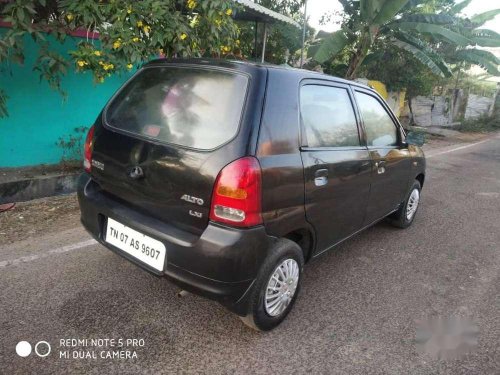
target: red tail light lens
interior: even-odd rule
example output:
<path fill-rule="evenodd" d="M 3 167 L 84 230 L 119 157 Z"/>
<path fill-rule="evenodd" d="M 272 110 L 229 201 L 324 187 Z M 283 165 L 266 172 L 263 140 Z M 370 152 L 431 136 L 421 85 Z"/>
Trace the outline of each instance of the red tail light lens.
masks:
<path fill-rule="evenodd" d="M 233 226 L 244 227 L 254 226 L 262 223 L 261 210 L 261 171 L 260 166 L 256 158 L 252 157 L 245 157 L 235 161 L 224 167 L 219 174 L 215 183 L 211 204 L 210 217 L 212 221 L 220 222 L 229 224 Z"/>
<path fill-rule="evenodd" d="M 87 134 L 86 140 L 84 146 L 84 160 L 83 162 L 84 168 L 86 172 L 90 172 L 91 170 L 92 154 L 93 142 L 94 130 L 94 126 L 92 126 L 89 130 Z"/>

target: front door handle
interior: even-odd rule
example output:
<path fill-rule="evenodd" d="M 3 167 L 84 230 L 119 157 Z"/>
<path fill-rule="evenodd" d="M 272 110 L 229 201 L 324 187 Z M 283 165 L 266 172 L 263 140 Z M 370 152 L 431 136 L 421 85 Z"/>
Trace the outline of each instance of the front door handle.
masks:
<path fill-rule="evenodd" d="M 328 182 L 328 169 L 319 169 L 315 171 L 315 177 L 314 182 L 316 186 L 323 186 L 327 184 Z"/>
<path fill-rule="evenodd" d="M 385 173 L 385 169 L 386 163 L 384 160 L 381 160 L 375 163 L 375 167 L 377 168 L 377 172 L 378 174 L 382 174 Z"/>

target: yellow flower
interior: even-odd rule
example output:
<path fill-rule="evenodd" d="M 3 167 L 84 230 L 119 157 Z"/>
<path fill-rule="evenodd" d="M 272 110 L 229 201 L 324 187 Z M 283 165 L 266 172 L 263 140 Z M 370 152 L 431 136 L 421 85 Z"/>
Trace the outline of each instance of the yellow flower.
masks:
<path fill-rule="evenodd" d="M 195 15 L 190 22 L 190 27 L 192 28 L 196 27 L 199 23 L 199 19 L 198 15 Z"/>
<path fill-rule="evenodd" d="M 230 16 L 232 13 L 232 9 L 227 9 L 225 13 L 226 13 L 226 15 Z"/>
<path fill-rule="evenodd" d="M 70 23 L 74 18 L 74 16 L 70 13 L 69 12 L 66 16 L 67 19 Z"/>
<path fill-rule="evenodd" d="M 97 51 L 94 51 L 94 55 L 97 56 L 101 56 L 101 52 L 99 50 L 95 50 Z"/>
<path fill-rule="evenodd" d="M 195 0 L 188 0 L 187 2 L 187 6 L 189 9 L 193 9 L 195 8 L 197 4 Z"/>
<path fill-rule="evenodd" d="M 103 65 L 104 63 L 101 59 L 98 63 L 99 65 Z"/>
<path fill-rule="evenodd" d="M 217 19 L 214 21 L 216 25 L 217 26 L 219 27 L 221 25 L 222 21 L 221 19 Z"/>
<path fill-rule="evenodd" d="M 134 42 L 139 42 L 139 37 L 135 37 L 131 40 Z"/>
<path fill-rule="evenodd" d="M 143 25 L 142 21 L 138 21 L 137 23 L 137 27 L 142 27 Z"/>
<path fill-rule="evenodd" d="M 113 49 L 117 49 L 121 47 L 121 40 L 120 39 L 116 40 L 113 44 Z"/>
<path fill-rule="evenodd" d="M 240 45 L 240 41 L 238 38 L 236 41 L 235 39 L 235 44 L 239 46 Z"/>
<path fill-rule="evenodd" d="M 130 14 L 132 13 L 132 9 L 130 6 L 127 10 L 127 13 Z"/>
<path fill-rule="evenodd" d="M 223 52 L 227 52 L 231 51 L 231 48 L 228 46 L 224 46 L 223 50 L 225 51 Z"/>
<path fill-rule="evenodd" d="M 187 34 L 186 33 L 182 33 L 180 36 L 181 41 L 182 40 L 185 40 L 187 38 Z"/>
<path fill-rule="evenodd" d="M 133 68 L 133 65 L 130 63 L 126 65 L 127 69 L 129 69 L 129 70 Z"/>
<path fill-rule="evenodd" d="M 151 32 L 151 27 L 149 26 L 144 26 L 143 29 L 144 33 L 149 34 L 150 30 Z"/>
<path fill-rule="evenodd" d="M 80 67 L 82 67 L 86 65 L 87 65 L 86 61 L 80 60 L 78 62 L 77 60 L 77 65 Z"/>
<path fill-rule="evenodd" d="M 110 70 L 114 68 L 114 65 L 110 63 L 111 64 L 105 64 L 103 65 L 103 69 L 106 71 Z"/>

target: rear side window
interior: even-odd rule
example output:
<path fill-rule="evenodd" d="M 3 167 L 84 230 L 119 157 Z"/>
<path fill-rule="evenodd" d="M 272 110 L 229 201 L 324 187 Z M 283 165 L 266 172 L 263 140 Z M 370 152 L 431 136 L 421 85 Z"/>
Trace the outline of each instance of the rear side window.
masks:
<path fill-rule="evenodd" d="M 355 92 L 356 100 L 363 119 L 367 137 L 367 142 L 368 146 L 373 146 L 380 147 L 397 145 L 398 138 L 397 133 L 398 131 L 393 121 L 381 103 L 373 96 L 359 92 Z"/>
<path fill-rule="evenodd" d="M 248 80 L 246 76 L 215 70 L 173 67 L 151 67 L 140 71 L 111 102 L 105 115 L 107 124 L 114 128 L 162 142 L 188 147 L 206 150 L 216 148 L 233 138 L 238 130 L 247 89 Z"/>
<path fill-rule="evenodd" d="M 357 124 L 351 101 L 347 90 L 343 88 L 329 86 L 315 85 L 306 85 L 301 88 L 300 99 L 301 115 L 307 139 L 307 145 L 310 147 L 341 147 L 360 146 Z"/>

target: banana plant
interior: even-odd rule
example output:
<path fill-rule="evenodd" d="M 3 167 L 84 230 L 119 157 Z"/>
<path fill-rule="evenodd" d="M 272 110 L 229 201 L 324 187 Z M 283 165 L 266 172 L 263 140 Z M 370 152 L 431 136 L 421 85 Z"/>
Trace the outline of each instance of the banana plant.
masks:
<path fill-rule="evenodd" d="M 475 46 L 484 46 L 493 47 L 500 46 L 500 36 L 491 30 L 479 28 L 487 21 L 499 14 L 500 10 L 489 11 L 475 16 L 466 21 L 458 15 L 470 2 L 469 0 L 456 4 L 445 12 L 435 13 L 415 13 L 415 6 L 425 2 L 424 0 L 362 0 L 358 1 L 340 0 L 345 11 L 349 10 L 351 19 L 344 22 L 341 29 L 333 33 L 323 33 L 318 35 L 318 42 L 309 49 L 309 56 L 320 63 L 327 61 L 342 53 L 347 49 L 351 51 L 346 78 L 353 79 L 366 58 L 370 53 L 376 41 L 380 40 L 411 53 L 419 61 L 427 66 L 434 74 L 447 78 L 453 73 L 441 54 L 432 47 L 442 44 L 452 44 L 457 51 L 456 58 L 485 67 L 490 74 L 498 74 L 498 62 L 495 56 L 489 52 L 471 48 Z"/>

